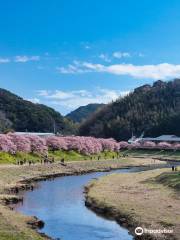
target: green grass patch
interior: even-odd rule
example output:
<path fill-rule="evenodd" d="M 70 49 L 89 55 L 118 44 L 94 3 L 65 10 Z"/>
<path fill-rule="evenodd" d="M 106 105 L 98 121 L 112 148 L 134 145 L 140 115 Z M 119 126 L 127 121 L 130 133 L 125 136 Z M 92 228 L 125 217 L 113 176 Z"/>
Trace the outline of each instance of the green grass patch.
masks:
<path fill-rule="evenodd" d="M 19 239 L 23 240 L 27 240 L 27 236 L 23 233 L 9 232 L 11 233 L 1 232 L 0 233 L 0 237 L 1 237 L 0 239 L 3 240 L 21 240 Z M 37 240 L 39 239 L 37 238 L 36 238 Z"/>
<path fill-rule="evenodd" d="M 28 160 L 26 161 L 30 160 L 32 162 L 40 162 L 41 158 L 41 156 L 35 153 L 25 153 L 19 152 L 18 154 L 17 152 L 15 156 L 16 160 Z"/>
<path fill-rule="evenodd" d="M 100 158 L 104 159 L 108 159 L 117 158 L 117 153 L 112 151 L 105 151 L 103 152 L 99 153 L 101 154 L 92 155 L 96 157 L 99 156 L 100 156 Z"/>
<path fill-rule="evenodd" d="M 49 151 L 48 157 L 49 156 L 51 158 L 53 157 L 55 161 L 61 161 L 59 160 L 64 159 L 66 161 L 71 161 L 86 160 L 86 156 L 81 154 L 77 152 L 72 150 L 73 151 L 68 151 L 58 150 L 56 151 Z"/>
<path fill-rule="evenodd" d="M 75 161 L 92 160 L 96 160 L 100 159 L 101 160 L 108 159 L 112 159 L 117 157 L 117 153 L 108 151 L 102 152 L 98 154 L 89 155 L 85 155 L 80 153 L 76 151 L 71 150 L 71 151 L 58 150 L 56 151 L 49 151 L 48 156 L 50 158 L 54 158 L 55 161 L 59 161 L 62 159 L 64 159 L 66 161 Z M 19 152 L 13 155 L 13 154 L 8 153 L 4 152 L 0 152 L 0 164 L 15 164 L 19 161 L 23 160 L 30 161 L 36 163 L 36 162 L 40 162 L 42 157 L 40 155 L 33 153 L 27 153 Z"/>
<path fill-rule="evenodd" d="M 180 191 L 180 171 L 175 172 L 163 173 L 155 178 L 155 181 L 159 183 L 161 183 L 165 185 L 173 188 L 179 191 Z"/>
<path fill-rule="evenodd" d="M 103 152 L 102 152 L 98 154 L 89 155 L 85 155 L 72 150 L 70 151 L 56 150 L 58 151 L 49 151 L 49 155 L 47 155 L 51 158 L 52 156 L 55 160 L 56 161 L 61 161 L 59 160 L 64 159 L 66 161 L 73 161 L 90 160 L 97 160 L 99 157 L 100 161 L 102 159 L 112 159 L 114 156 L 114 158 L 118 155 L 114 152 L 107 151 Z"/>
<path fill-rule="evenodd" d="M 127 150 L 120 150 L 120 153 L 123 157 L 123 154 L 134 157 L 139 157 L 137 156 L 144 157 L 142 156 L 147 157 L 158 157 L 169 158 L 173 158 L 178 160 L 179 159 L 180 161 L 180 151 L 166 150 L 149 149 L 131 149 Z"/>
<path fill-rule="evenodd" d="M 2 152 L 0 152 L 0 162 L 1 164 L 6 163 L 15 163 L 16 161 L 16 160 L 15 156 L 8 153 Z"/>
<path fill-rule="evenodd" d="M 63 159 L 66 161 L 74 161 L 93 160 L 98 160 L 112 159 L 116 159 L 118 156 L 116 152 L 106 151 L 102 152 L 98 154 L 86 155 L 73 150 L 69 151 L 59 150 L 55 151 L 49 151 L 49 155 L 48 153 L 49 158 L 54 158 L 55 161 L 61 161 L 59 160 Z M 173 159 L 180 160 L 180 151 L 164 150 L 165 151 L 160 150 L 146 149 L 135 149 L 129 150 L 131 149 L 127 150 L 121 150 L 120 149 L 119 156 L 140 157 L 155 157 L 168 158 L 168 157 Z M 25 153 L 21 152 L 17 153 L 14 155 L 9 153 L 1 152 L 0 153 L 0 164 L 16 164 L 17 162 L 18 161 L 26 159 L 28 161 L 35 162 L 33 163 L 40 162 L 41 160 L 41 156 L 37 154 L 33 153 Z"/>
<path fill-rule="evenodd" d="M 30 160 L 33 162 L 39 162 L 40 160 L 40 156 L 38 154 L 30 153 L 24 153 L 20 152 L 15 154 L 12 154 L 4 152 L 0 152 L 0 164 L 16 164 L 17 162 L 18 161 L 26 159 L 27 161 Z"/>

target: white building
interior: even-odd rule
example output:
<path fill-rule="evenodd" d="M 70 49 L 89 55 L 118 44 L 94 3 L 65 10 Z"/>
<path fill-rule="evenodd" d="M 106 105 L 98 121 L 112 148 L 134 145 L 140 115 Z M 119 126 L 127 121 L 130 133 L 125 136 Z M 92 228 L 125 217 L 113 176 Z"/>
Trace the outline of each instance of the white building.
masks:
<path fill-rule="evenodd" d="M 148 141 L 152 141 L 156 143 L 162 142 L 175 143 L 180 143 L 180 137 L 178 137 L 175 135 L 161 135 L 161 136 L 153 138 L 151 137 L 146 137 L 141 139 L 141 141 L 145 142 Z"/>
<path fill-rule="evenodd" d="M 53 133 L 46 133 L 32 132 L 15 132 L 15 134 L 20 135 L 32 135 L 36 136 L 43 137 L 55 136 L 55 134 Z"/>
<path fill-rule="evenodd" d="M 128 141 L 131 145 L 131 143 L 144 142 L 151 141 L 155 143 L 163 142 L 174 143 L 180 143 L 180 137 L 178 137 L 175 135 L 162 135 L 158 137 L 152 138 L 154 137 L 143 137 L 143 135 L 141 135 L 141 136 L 137 138 L 138 137 L 132 136 Z"/>

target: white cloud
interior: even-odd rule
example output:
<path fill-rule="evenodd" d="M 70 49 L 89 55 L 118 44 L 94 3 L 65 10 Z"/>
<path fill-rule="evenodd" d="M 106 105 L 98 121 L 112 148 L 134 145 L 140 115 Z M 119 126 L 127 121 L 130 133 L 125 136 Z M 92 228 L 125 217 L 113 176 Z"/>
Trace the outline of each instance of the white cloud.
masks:
<path fill-rule="evenodd" d="M 88 45 L 85 45 L 85 49 L 90 49 L 92 48 Z"/>
<path fill-rule="evenodd" d="M 118 59 L 122 58 L 131 57 L 131 54 L 127 52 L 123 52 L 117 51 L 118 52 L 114 52 L 113 55 L 114 58 L 118 58 Z"/>
<path fill-rule="evenodd" d="M 10 61 L 10 59 L 8 58 L 0 58 L 0 64 L 3 63 L 9 63 Z"/>
<path fill-rule="evenodd" d="M 107 67 L 103 67 L 102 70 L 103 71 L 114 74 L 119 75 L 129 75 L 133 77 L 141 78 L 160 79 L 166 79 L 172 77 L 176 77 L 180 76 L 180 65 L 176 65 L 165 63 L 161 63 L 163 64 L 151 65 L 144 65 L 140 66 L 131 64 L 126 64 L 112 65 Z"/>
<path fill-rule="evenodd" d="M 36 98 L 29 98 L 31 99 L 26 99 L 29 101 L 35 103 L 40 103 L 40 99 Z"/>
<path fill-rule="evenodd" d="M 81 43 L 80 41 L 80 45 L 85 49 L 88 50 L 92 48 L 90 43 L 88 42 L 86 42 L 82 41 Z"/>
<path fill-rule="evenodd" d="M 110 65 L 96 64 L 88 62 L 78 62 L 78 64 L 74 65 L 70 65 L 69 64 L 67 68 L 58 68 L 60 73 L 76 73 L 97 72 L 101 72 L 108 73 L 116 75 L 128 75 L 135 78 L 139 78 L 158 79 L 164 79 L 180 77 L 180 65 L 176 65 L 167 63 L 163 63 L 155 65 L 143 65 L 123 64 L 116 64 Z"/>
<path fill-rule="evenodd" d="M 68 64 L 68 66 L 66 67 L 59 67 L 55 68 L 57 69 L 59 73 L 66 74 L 82 73 L 89 72 L 89 69 L 85 69 L 84 66 L 82 70 L 82 65 L 85 64 L 78 61 L 74 60 L 72 64 Z"/>
<path fill-rule="evenodd" d="M 56 68 L 59 72 L 63 74 L 76 73 L 83 73 L 84 71 L 79 68 L 77 68 L 77 67 L 70 64 L 65 68 L 66 67 L 58 67 Z"/>
<path fill-rule="evenodd" d="M 77 107 L 86 105 L 90 103 L 108 103 L 112 101 L 113 100 L 115 100 L 120 96 L 128 95 L 129 91 L 122 91 L 118 90 L 106 89 L 97 88 L 93 91 L 82 90 L 66 91 L 57 90 L 53 91 L 43 90 L 38 91 L 38 95 L 44 100 L 48 101 L 48 105 L 49 104 L 57 106 L 62 106 L 70 110 L 77 108 Z"/>
<path fill-rule="evenodd" d="M 49 95 L 49 92 L 46 90 L 39 90 L 37 91 L 39 96 L 44 96 L 45 97 Z"/>
<path fill-rule="evenodd" d="M 138 53 L 139 58 L 140 57 L 144 57 L 145 55 L 144 54 L 140 52 L 141 53 Z"/>
<path fill-rule="evenodd" d="M 19 62 L 23 63 L 31 61 L 39 61 L 40 60 L 40 56 L 27 56 L 23 55 L 25 56 L 16 56 L 14 60 L 15 62 Z"/>
<path fill-rule="evenodd" d="M 21 56 L 19 55 L 17 56 L 9 58 L 7 57 L 4 58 L 0 57 L 0 64 L 3 63 L 9 63 L 13 61 L 16 62 L 20 63 L 18 62 L 24 63 L 30 61 L 38 61 L 40 60 L 40 56 L 25 56 L 27 55 Z"/>
<path fill-rule="evenodd" d="M 111 60 L 107 54 L 103 54 L 103 53 L 99 55 L 100 56 L 98 57 L 106 62 L 111 62 Z"/>

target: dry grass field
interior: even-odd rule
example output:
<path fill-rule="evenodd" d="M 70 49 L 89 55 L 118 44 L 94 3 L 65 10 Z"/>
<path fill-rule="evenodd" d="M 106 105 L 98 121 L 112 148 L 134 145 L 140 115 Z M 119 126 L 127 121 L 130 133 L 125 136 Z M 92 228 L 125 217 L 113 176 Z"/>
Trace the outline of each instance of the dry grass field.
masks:
<path fill-rule="evenodd" d="M 41 240 L 47 237 L 41 236 L 28 225 L 27 226 L 27 221 L 33 220 L 28 217 L 22 215 L 13 211 L 7 206 L 4 203 L 9 201 L 18 199 L 18 194 L 14 194 L 14 188 L 22 189 L 27 188 L 37 180 L 64 175 L 82 174 L 93 171 L 100 171 L 113 169 L 118 168 L 123 168 L 135 166 L 139 166 L 148 165 L 155 162 L 148 159 L 140 159 L 134 158 L 124 159 L 122 158 L 118 160 L 90 161 L 84 161 L 68 162 L 66 166 L 63 166 L 59 163 L 50 164 L 46 165 L 37 164 L 29 166 L 27 165 L 22 166 L 2 164 L 0 166 L 0 231 L 0 240 Z M 157 161 L 155 163 L 163 163 Z M 10 192 L 9 190 L 13 190 Z"/>
<path fill-rule="evenodd" d="M 134 228 L 138 226 L 149 229 L 173 229 L 174 233 L 165 235 L 161 234 L 154 234 L 149 236 L 141 235 L 146 239 L 165 239 L 169 240 L 176 239 L 180 239 L 180 172 L 173 172 L 169 169 L 157 169 L 159 170 L 154 170 L 136 173 L 118 174 L 113 174 L 103 177 L 96 181 L 94 181 L 87 187 L 87 204 L 96 211 L 112 217 L 125 226 L 129 228 L 132 233 L 134 233 Z"/>

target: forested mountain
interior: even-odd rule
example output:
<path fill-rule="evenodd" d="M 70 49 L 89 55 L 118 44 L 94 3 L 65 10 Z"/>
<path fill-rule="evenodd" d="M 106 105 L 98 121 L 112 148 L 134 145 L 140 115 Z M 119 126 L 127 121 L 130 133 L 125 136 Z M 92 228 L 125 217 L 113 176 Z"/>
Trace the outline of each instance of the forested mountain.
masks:
<path fill-rule="evenodd" d="M 106 104 L 98 104 L 94 103 L 96 104 L 89 104 L 85 106 L 82 106 L 73 111 L 66 115 L 66 117 L 74 121 L 74 122 L 78 122 L 79 123 L 91 116 L 95 111 L 105 105 Z"/>
<path fill-rule="evenodd" d="M 128 140 L 131 136 L 132 132 L 137 135 L 141 134 L 144 130 L 146 136 L 157 136 L 161 134 L 171 134 L 180 135 L 180 79 L 175 79 L 174 81 L 164 82 L 159 80 L 152 85 L 145 85 L 137 88 L 127 96 L 107 105 L 97 112 L 83 123 L 82 123 L 78 132 L 82 135 L 90 135 L 98 137 L 113 137 L 118 140 Z"/>
<path fill-rule="evenodd" d="M 62 117 L 60 113 L 56 112 L 55 110 L 51 108 L 41 104 L 35 104 L 29 101 L 27 101 L 16 95 L 4 89 L 0 89 L 0 132 L 5 131 L 8 127 L 17 131 L 42 132 L 53 132 L 55 126 L 56 131 L 62 133 L 73 133 L 74 127 L 72 122 Z"/>

